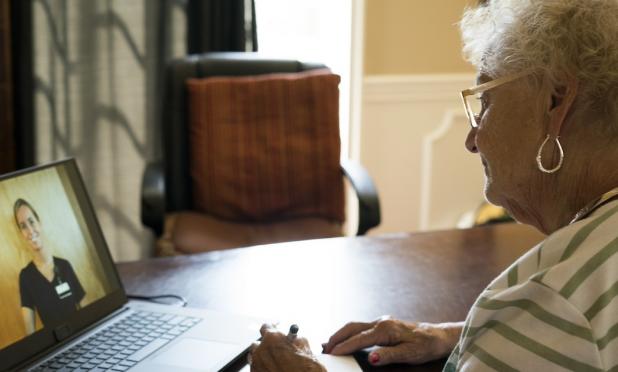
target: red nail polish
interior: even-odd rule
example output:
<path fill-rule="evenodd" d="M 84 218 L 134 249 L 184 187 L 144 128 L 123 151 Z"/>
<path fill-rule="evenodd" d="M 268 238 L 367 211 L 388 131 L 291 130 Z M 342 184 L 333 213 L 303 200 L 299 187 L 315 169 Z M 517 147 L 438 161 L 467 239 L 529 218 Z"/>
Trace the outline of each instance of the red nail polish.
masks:
<path fill-rule="evenodd" d="M 378 353 L 372 352 L 371 354 L 370 352 L 369 359 L 370 363 L 375 364 L 380 361 L 380 357 Z"/>

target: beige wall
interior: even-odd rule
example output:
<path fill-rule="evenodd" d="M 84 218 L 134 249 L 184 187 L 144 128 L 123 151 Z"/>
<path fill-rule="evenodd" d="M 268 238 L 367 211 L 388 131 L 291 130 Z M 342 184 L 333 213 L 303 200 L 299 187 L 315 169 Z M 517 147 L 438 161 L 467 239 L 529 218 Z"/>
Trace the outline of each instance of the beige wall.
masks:
<path fill-rule="evenodd" d="M 360 134 L 360 161 L 367 167 L 377 186 L 382 210 L 382 223 L 371 234 L 455 228 L 463 216 L 472 211 L 483 201 L 483 175 L 476 156 L 468 153 L 463 145 L 468 128 L 467 120 L 457 93 L 474 84 L 475 69 L 462 58 L 458 22 L 466 6 L 474 4 L 478 0 L 365 0 L 364 61 L 364 75 L 362 93 L 362 114 Z M 452 184 L 457 184 L 457 191 L 453 193 Z"/>
<path fill-rule="evenodd" d="M 364 75 L 403 74 L 423 74 L 473 72 L 473 68 L 464 61 L 460 53 L 461 45 L 457 23 L 461 16 L 466 5 L 475 2 L 471 0 L 436 0 L 432 1 L 410 0 L 366 0 L 365 24 Z"/>

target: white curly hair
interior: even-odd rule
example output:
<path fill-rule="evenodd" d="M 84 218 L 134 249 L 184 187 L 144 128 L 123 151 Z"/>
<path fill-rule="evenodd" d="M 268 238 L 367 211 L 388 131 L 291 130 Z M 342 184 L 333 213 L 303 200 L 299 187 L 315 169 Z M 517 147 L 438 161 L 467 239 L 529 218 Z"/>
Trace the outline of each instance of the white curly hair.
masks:
<path fill-rule="evenodd" d="M 529 69 L 535 70 L 538 83 L 545 79 L 558 87 L 568 78 L 576 78 L 579 85 L 579 102 L 584 108 L 593 109 L 598 114 L 610 115 L 615 118 L 618 111 L 618 0 L 489 0 L 476 7 L 466 9 L 460 24 L 463 42 L 464 57 L 481 72 L 496 77 Z"/>

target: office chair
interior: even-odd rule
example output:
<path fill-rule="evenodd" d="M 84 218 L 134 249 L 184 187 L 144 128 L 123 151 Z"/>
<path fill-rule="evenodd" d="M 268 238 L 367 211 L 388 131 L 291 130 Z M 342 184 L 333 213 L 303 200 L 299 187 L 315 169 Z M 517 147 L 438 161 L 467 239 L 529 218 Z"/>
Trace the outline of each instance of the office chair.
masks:
<path fill-rule="evenodd" d="M 255 209 L 255 205 L 247 202 L 239 206 L 238 200 L 230 198 L 228 186 L 241 190 L 245 188 L 230 176 L 226 161 L 209 162 L 202 159 L 211 157 L 204 143 L 235 156 L 233 149 L 250 150 L 237 139 L 245 132 L 240 132 L 234 140 L 219 141 L 213 137 L 219 130 L 209 129 L 209 123 L 201 119 L 214 115 L 223 115 L 220 103 L 204 113 L 203 99 L 214 99 L 225 105 L 238 105 L 228 108 L 234 114 L 241 110 L 251 110 L 230 101 L 221 100 L 221 94 L 241 94 L 247 91 L 242 84 L 246 83 L 248 87 L 284 84 L 284 89 L 292 89 L 299 84 L 307 86 L 307 81 L 331 79 L 328 91 L 332 93 L 332 75 L 324 71 L 325 65 L 288 60 L 265 58 L 256 53 L 234 52 L 219 52 L 188 56 L 171 61 L 167 67 L 160 111 L 162 140 L 162 158 L 147 165 L 143 175 L 141 195 L 141 218 L 144 225 L 152 229 L 158 238 L 156 255 L 175 255 L 286 241 L 338 236 L 342 235 L 342 224 L 344 219 L 343 176 L 347 177 L 357 196 L 359 214 L 357 235 L 362 235 L 380 223 L 380 206 L 374 183 L 364 168 L 356 162 L 348 161 L 339 162 L 338 114 L 324 126 L 335 138 L 328 139 L 329 143 L 337 142 L 336 157 L 330 156 L 328 162 L 336 161 L 334 181 L 327 192 L 321 189 L 328 202 L 317 210 L 311 206 L 299 206 L 303 192 L 286 191 L 294 201 L 273 206 L 265 213 Z M 313 170 L 292 168 L 293 174 L 287 174 L 287 183 L 295 183 L 299 176 L 323 174 Z M 313 90 L 314 96 L 305 97 L 301 108 L 311 107 L 311 102 L 325 102 L 323 93 Z M 312 144 L 314 139 L 305 140 L 292 132 L 291 139 L 295 144 L 282 144 L 275 148 L 288 151 L 301 141 Z M 253 162 L 257 158 L 270 156 L 258 147 L 253 156 L 244 156 L 241 161 Z M 264 158 L 261 165 L 242 163 L 246 172 L 263 172 Z M 234 204 L 230 207 L 218 200 L 217 190 L 228 190 L 226 200 Z M 242 122 L 246 131 L 260 130 L 256 124 Z M 231 85 L 240 84 L 241 91 L 234 93 L 227 88 Z M 212 164 L 217 170 L 202 171 L 204 164 Z M 281 154 L 287 159 L 301 156 L 293 153 L 289 155 Z M 303 159 L 311 158 L 308 152 L 302 152 Z M 331 106 L 338 108 L 338 95 Z M 325 164 L 321 169 L 332 169 L 332 164 Z M 281 174 L 270 169 L 273 178 Z M 304 177 L 311 184 L 316 177 Z M 282 207 L 291 207 L 297 211 L 289 212 Z M 265 91 L 267 101 L 274 95 Z M 283 103 L 282 109 L 293 111 Z M 286 101 L 291 93 L 282 95 Z M 330 214 L 320 212 L 331 208 Z M 315 204 L 325 204 L 316 198 Z M 196 138 L 203 140 L 198 147 Z M 261 193 L 252 195 L 260 199 Z M 198 123 L 201 132 L 195 130 Z M 309 162 L 300 162 L 303 167 Z M 312 156 L 324 157 L 319 153 Z M 278 195 L 271 191 L 269 195 Z"/>

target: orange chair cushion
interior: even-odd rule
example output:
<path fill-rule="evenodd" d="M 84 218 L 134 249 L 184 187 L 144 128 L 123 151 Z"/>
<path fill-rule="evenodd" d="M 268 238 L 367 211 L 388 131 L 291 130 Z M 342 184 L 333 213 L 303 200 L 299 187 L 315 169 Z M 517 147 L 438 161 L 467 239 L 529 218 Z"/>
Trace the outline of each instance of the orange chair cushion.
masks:
<path fill-rule="evenodd" d="M 342 222 L 344 218 L 343 180 L 340 168 L 340 147 L 338 111 L 338 85 L 341 78 L 325 70 L 303 73 L 273 74 L 244 77 L 220 77 L 188 80 L 190 128 L 190 170 L 195 210 L 233 221 L 267 222 L 299 217 L 317 217 Z"/>
<path fill-rule="evenodd" d="M 269 223 L 237 223 L 223 220 L 200 213 L 192 212 L 177 212 L 166 215 L 164 235 L 157 241 L 157 256 L 165 256 L 198 253 L 233 248 L 264 244 L 301 240 L 342 236 L 342 225 L 319 218 L 296 218 L 284 221 Z"/>

